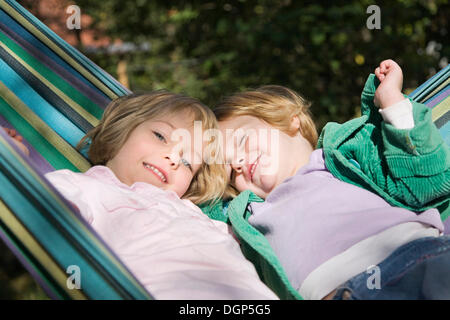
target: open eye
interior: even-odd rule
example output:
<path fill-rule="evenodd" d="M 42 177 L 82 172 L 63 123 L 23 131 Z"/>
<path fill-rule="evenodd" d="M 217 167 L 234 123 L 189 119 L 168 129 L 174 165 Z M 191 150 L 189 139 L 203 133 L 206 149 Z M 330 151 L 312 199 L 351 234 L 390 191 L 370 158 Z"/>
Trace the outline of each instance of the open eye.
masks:
<path fill-rule="evenodd" d="M 192 171 L 192 167 L 188 161 L 183 158 L 180 158 L 180 160 L 183 164 L 183 165 L 187 167 Z"/>
<path fill-rule="evenodd" d="M 164 136 L 158 132 L 157 131 L 153 131 L 153 133 L 159 140 L 164 142 L 165 143 L 167 142 Z"/>

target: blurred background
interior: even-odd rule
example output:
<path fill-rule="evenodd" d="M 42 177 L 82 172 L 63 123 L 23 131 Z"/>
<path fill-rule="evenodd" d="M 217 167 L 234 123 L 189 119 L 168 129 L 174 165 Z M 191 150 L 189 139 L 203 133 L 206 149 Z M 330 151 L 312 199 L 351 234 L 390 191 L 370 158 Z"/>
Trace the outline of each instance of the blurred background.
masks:
<path fill-rule="evenodd" d="M 143 91 L 163 88 L 195 97 L 212 107 L 224 96 L 234 92 L 267 84 L 276 84 L 286 86 L 300 93 L 313 103 L 311 110 L 319 130 L 329 121 L 343 122 L 359 115 L 360 95 L 366 78 L 382 60 L 390 58 L 398 61 L 404 72 L 404 92 L 408 93 L 449 63 L 450 53 L 449 29 L 450 3 L 444 0 L 337 1 L 251 0 L 222 1 L 106 0 L 19 0 L 18 2 L 30 11 L 60 36 L 133 91 Z M 45 299 L 45 296 L 3 244 L 0 244 L 1 255 L 0 260 L 0 299 Z M 66 23 L 73 11 L 66 12 L 69 5 L 77 5 L 81 13 L 81 29 L 69 29 Z M 367 10 L 371 4 L 379 7 L 379 29 L 369 29 L 367 23 L 374 22 L 376 12 Z"/>

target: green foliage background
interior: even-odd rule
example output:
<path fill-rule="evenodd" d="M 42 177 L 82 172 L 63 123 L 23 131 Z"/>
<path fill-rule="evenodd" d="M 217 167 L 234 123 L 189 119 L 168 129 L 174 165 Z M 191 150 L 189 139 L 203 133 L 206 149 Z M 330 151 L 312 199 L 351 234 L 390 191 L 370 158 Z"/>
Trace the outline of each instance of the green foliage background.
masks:
<path fill-rule="evenodd" d="M 228 1 L 171 1 L 75 0 L 83 14 L 90 15 L 94 21 L 90 27 L 109 37 L 134 44 L 136 49 L 119 53 L 93 52 L 84 47 L 78 48 L 103 68 L 117 78 L 116 68 L 119 60 L 127 60 L 131 91 L 139 91 L 165 88 L 172 91 L 185 93 L 200 99 L 212 107 L 224 96 L 237 91 L 266 84 L 284 85 L 300 93 L 313 102 L 312 112 L 320 130 L 327 121 L 342 122 L 359 115 L 360 94 L 366 78 L 383 59 L 392 58 L 402 66 L 404 74 L 404 89 L 408 93 L 447 64 L 450 54 L 449 31 L 450 3 L 445 0 L 404 0 L 382 1 L 357 0 L 341 1 L 248 0 Z M 16 262 L 11 262 L 7 252 L 0 262 L 0 281 L 5 284 L 0 291 L 0 298 L 26 299 L 43 298 L 42 293 L 26 278 Z M 370 14 L 366 13 L 367 6 L 377 4 L 381 11 L 381 29 L 370 30 L 365 26 Z M 18 1 L 25 6 L 34 1 Z M 147 49 L 140 49 L 144 43 Z"/>
<path fill-rule="evenodd" d="M 147 42 L 150 46 L 150 51 L 124 54 L 130 63 L 131 90 L 145 90 L 163 88 L 192 95 L 213 107 L 221 97 L 236 91 L 265 84 L 277 84 L 287 86 L 297 91 L 313 102 L 312 110 L 319 128 L 329 121 L 345 121 L 358 114 L 361 89 L 367 76 L 383 59 L 394 58 L 403 68 L 405 81 L 404 89 L 413 89 L 442 67 L 450 54 L 448 21 L 450 10 L 448 0 L 349 1 L 278 1 L 256 0 L 224 1 L 159 1 L 77 0 L 82 12 L 93 16 L 96 24 L 92 27 L 114 38 L 137 44 Z M 381 12 L 381 30 L 369 30 L 365 25 L 370 14 L 366 13 L 367 7 L 373 4 L 379 5 Z M 114 56 L 90 55 L 99 65 L 115 75 Z"/>

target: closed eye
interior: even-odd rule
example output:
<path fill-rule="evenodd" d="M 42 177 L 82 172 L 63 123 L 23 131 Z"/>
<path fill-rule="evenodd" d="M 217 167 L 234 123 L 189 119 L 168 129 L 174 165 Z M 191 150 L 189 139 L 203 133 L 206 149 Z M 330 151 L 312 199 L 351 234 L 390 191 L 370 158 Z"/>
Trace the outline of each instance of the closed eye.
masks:
<path fill-rule="evenodd" d="M 239 143 L 239 146 L 242 146 L 243 142 L 245 141 L 248 136 L 246 133 L 241 139 Z"/>
<path fill-rule="evenodd" d="M 167 142 L 164 136 L 158 132 L 157 131 L 153 131 L 153 133 L 159 140 L 165 142 L 163 143 L 167 143 Z"/>

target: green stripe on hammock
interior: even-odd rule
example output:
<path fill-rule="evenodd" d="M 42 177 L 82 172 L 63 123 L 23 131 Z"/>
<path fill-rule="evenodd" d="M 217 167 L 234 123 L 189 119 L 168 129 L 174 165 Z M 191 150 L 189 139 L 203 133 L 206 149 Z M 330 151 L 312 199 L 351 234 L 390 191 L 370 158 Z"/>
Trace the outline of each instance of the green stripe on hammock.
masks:
<path fill-rule="evenodd" d="M 0 7 L 25 28 L 57 54 L 73 67 L 73 68 L 101 90 L 105 94 L 112 99 L 116 98 L 117 94 L 113 92 L 113 91 L 97 78 L 78 62 L 54 42 L 52 41 L 45 35 L 34 25 L 20 13 L 9 3 L 5 1 L 0 1 Z M 14 5 L 18 8 L 17 4 Z"/>
<path fill-rule="evenodd" d="M 69 84 L 64 81 L 61 77 L 53 72 L 40 62 L 31 56 L 2 33 L 0 33 L 0 44 L 14 59 L 35 76 L 66 103 L 76 112 L 93 126 L 97 125 L 102 115 L 103 111 L 100 107 L 96 105 L 90 100 L 76 90 Z"/>
<path fill-rule="evenodd" d="M 38 117 L 2 83 L 0 83 L 0 103 L 2 107 L 2 114 L 25 138 L 29 142 L 42 154 L 55 169 L 68 169 L 76 171 L 86 171 L 91 167 L 90 163 L 70 145 L 56 134 L 53 130 Z"/>

